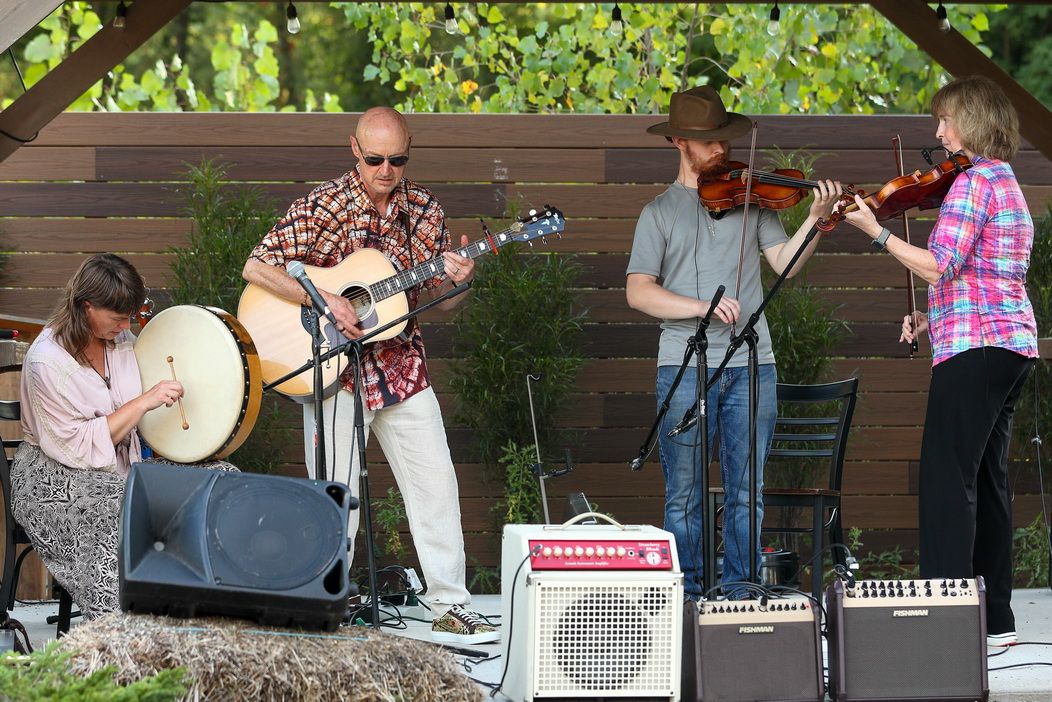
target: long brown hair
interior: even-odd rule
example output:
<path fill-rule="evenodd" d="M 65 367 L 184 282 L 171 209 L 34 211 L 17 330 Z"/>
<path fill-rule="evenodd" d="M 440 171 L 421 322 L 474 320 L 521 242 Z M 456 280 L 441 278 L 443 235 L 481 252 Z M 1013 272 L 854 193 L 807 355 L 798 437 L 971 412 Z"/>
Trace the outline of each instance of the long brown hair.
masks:
<path fill-rule="evenodd" d="M 90 303 L 93 307 L 129 315 L 140 310 L 146 295 L 145 285 L 141 276 L 129 262 L 115 254 L 101 253 L 92 256 L 84 261 L 67 284 L 63 295 L 48 321 L 58 342 L 75 358 L 82 363 L 86 361 L 84 352 L 91 340 L 92 333 L 84 303 Z"/>
<path fill-rule="evenodd" d="M 1007 162 L 1011 160 L 1018 150 L 1020 141 L 1018 116 L 1015 108 L 1000 86 L 990 78 L 978 74 L 956 79 L 944 86 L 932 97 L 931 113 L 938 119 L 944 115 L 950 118 L 963 146 L 970 151 L 981 156 Z"/>

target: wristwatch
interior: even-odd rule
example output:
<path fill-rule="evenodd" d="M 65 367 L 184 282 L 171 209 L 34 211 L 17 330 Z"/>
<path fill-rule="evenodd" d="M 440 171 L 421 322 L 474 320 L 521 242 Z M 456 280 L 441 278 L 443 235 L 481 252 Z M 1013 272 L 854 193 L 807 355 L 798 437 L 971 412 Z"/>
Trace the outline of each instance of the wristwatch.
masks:
<path fill-rule="evenodd" d="M 887 228 L 883 228 L 878 236 L 872 241 L 872 245 L 878 250 L 882 251 L 886 250 L 886 243 L 891 234 L 891 233 Z"/>

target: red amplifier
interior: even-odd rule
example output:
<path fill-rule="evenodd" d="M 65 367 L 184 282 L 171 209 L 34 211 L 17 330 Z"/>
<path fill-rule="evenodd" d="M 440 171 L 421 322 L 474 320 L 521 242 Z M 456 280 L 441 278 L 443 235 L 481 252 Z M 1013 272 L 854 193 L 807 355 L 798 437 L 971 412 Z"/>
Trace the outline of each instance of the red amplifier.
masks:
<path fill-rule="evenodd" d="M 551 570 L 575 570 L 579 571 L 608 570 L 645 570 L 670 571 L 675 569 L 673 545 L 669 540 L 629 538 L 611 539 L 604 534 L 604 538 L 574 538 L 530 539 L 528 543 L 531 556 L 531 567 L 532 571 Z"/>

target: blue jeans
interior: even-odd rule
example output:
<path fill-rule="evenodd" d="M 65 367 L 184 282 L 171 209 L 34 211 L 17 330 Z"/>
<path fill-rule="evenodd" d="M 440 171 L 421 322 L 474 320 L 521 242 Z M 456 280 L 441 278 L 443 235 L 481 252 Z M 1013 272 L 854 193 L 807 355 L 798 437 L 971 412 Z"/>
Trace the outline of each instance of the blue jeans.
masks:
<path fill-rule="evenodd" d="M 749 507 L 749 440 L 749 383 L 747 367 L 726 368 L 717 383 L 708 391 L 708 434 L 711 448 L 718 429 L 720 437 L 719 455 L 721 478 L 726 497 L 723 525 L 724 561 L 722 579 L 726 595 L 737 594 L 728 584 L 748 579 Z M 697 367 L 688 368 L 670 403 L 670 408 L 663 421 L 659 438 L 660 453 L 666 488 L 664 528 L 675 536 L 680 565 L 684 575 L 686 595 L 696 597 L 702 594 L 702 510 L 707 489 L 701 483 L 701 471 L 698 426 L 672 439 L 666 436 L 696 400 Z M 777 412 L 776 386 L 777 374 L 774 364 L 761 364 L 759 368 L 759 405 L 757 409 L 758 472 L 757 477 L 757 536 L 763 516 L 762 494 L 764 465 L 770 448 Z M 656 388 L 658 403 L 663 401 L 679 368 L 674 366 L 663 366 L 658 369 Z"/>

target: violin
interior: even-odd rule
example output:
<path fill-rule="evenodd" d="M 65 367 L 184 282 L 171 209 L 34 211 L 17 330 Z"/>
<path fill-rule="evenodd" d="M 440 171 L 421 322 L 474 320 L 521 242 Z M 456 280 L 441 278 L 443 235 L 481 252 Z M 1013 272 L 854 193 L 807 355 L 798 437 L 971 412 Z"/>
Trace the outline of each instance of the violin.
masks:
<path fill-rule="evenodd" d="M 947 160 L 935 165 L 930 171 L 923 173 L 918 169 L 911 174 L 898 176 L 889 181 L 875 193 L 863 197 L 864 201 L 873 211 L 878 221 L 888 220 L 915 208 L 922 210 L 932 209 L 940 206 L 957 176 L 974 165 L 964 153 L 956 153 Z M 835 210 L 829 218 L 829 223 L 834 224 L 844 219 L 844 214 L 859 209 L 857 204 L 845 198 L 843 207 Z"/>
<path fill-rule="evenodd" d="M 925 173 L 918 170 L 911 174 L 899 176 L 886 183 L 875 193 L 867 195 L 861 190 L 855 191 L 850 184 L 843 188 L 843 207 L 836 209 L 827 220 L 820 221 L 819 228 L 827 232 L 843 219 L 843 214 L 859 209 L 853 200 L 856 191 L 874 212 L 878 221 L 890 219 L 914 208 L 931 209 L 939 206 L 958 175 L 973 165 L 965 154 L 956 154 Z M 799 203 L 808 191 L 819 186 L 816 181 L 806 179 L 801 171 L 794 169 L 777 169 L 771 172 L 752 171 L 752 188 L 748 199 L 750 204 L 769 209 L 784 209 Z M 750 172 L 746 164 L 731 161 L 725 173 L 699 178 L 698 193 L 700 201 L 712 214 L 717 215 L 745 203 Z"/>
<path fill-rule="evenodd" d="M 762 208 L 779 210 L 788 208 L 800 202 L 811 189 L 818 187 L 818 183 L 805 178 L 803 172 L 796 169 L 785 168 L 772 171 L 752 171 L 752 188 L 748 198 L 749 202 Z M 735 161 L 727 164 L 728 170 L 724 173 L 698 178 L 698 196 L 703 205 L 713 214 L 719 214 L 745 204 L 750 171 L 747 164 Z M 849 185 L 844 193 L 854 194 Z"/>

